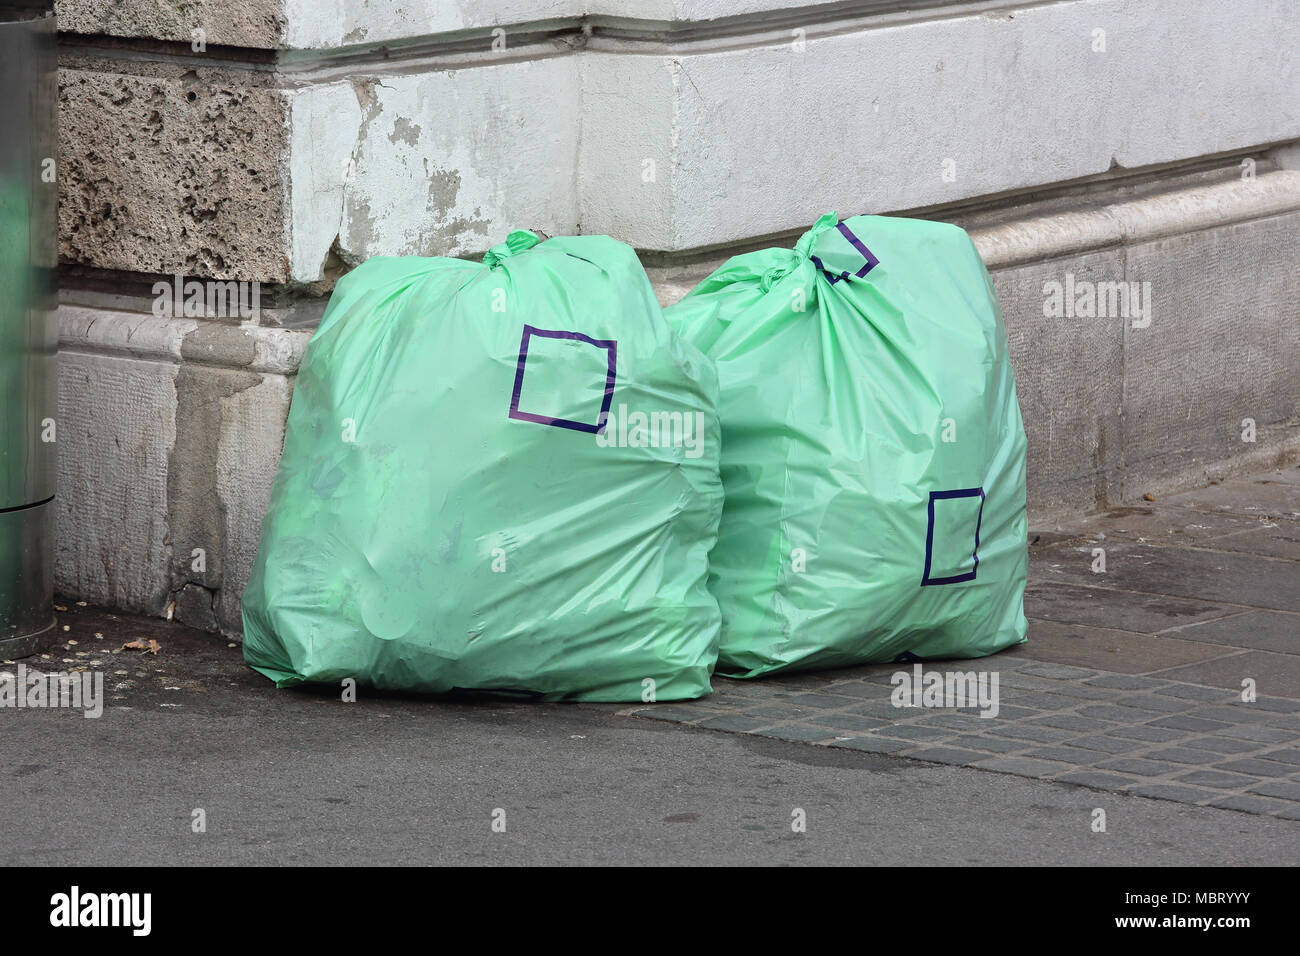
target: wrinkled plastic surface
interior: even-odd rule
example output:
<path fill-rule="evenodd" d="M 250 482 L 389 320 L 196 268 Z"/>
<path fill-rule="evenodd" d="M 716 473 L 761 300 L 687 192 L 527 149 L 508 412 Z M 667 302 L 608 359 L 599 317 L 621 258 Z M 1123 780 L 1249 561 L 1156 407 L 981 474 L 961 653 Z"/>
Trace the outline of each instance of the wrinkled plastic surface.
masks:
<path fill-rule="evenodd" d="M 726 502 L 717 545 L 711 555 L 710 584 L 724 613 L 719 673 L 745 678 L 780 670 L 924 658 L 984 656 L 1025 640 L 1023 593 L 1026 579 L 1025 438 L 1001 318 L 987 273 L 969 237 L 956 226 L 919 220 L 862 216 L 841 223 L 826 215 L 790 250 L 770 249 L 732 258 L 666 313 L 670 322 L 718 363 L 723 429 L 722 471 Z"/>
<path fill-rule="evenodd" d="M 721 618 L 706 584 L 707 562 L 723 504 L 718 465 L 717 380 L 711 363 L 669 329 L 633 249 L 602 236 L 548 239 L 519 230 L 477 263 L 445 258 L 374 258 L 340 280 L 300 369 L 262 541 L 243 601 L 246 661 L 280 685 L 350 679 L 382 688 L 442 692 L 465 689 L 521 692 L 549 699 L 624 701 L 684 699 L 709 694 Z M 702 430 L 675 443 L 636 444 L 614 415 L 676 415 Z"/>

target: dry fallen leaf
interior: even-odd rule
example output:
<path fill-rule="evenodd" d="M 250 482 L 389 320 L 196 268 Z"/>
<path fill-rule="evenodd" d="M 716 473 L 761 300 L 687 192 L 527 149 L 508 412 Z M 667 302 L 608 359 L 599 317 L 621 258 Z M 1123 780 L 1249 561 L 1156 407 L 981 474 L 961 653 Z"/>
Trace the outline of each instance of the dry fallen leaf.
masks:
<path fill-rule="evenodd" d="M 145 651 L 156 655 L 160 649 L 159 643 L 153 639 L 149 639 L 147 642 L 143 639 L 139 639 L 123 644 L 121 649 L 129 649 Z"/>

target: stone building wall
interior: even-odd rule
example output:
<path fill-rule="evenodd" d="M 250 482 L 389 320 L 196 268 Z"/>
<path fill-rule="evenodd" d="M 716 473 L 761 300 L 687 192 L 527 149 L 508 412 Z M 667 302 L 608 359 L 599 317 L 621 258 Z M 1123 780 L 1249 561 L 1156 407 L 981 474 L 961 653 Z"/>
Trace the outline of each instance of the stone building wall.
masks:
<path fill-rule="evenodd" d="M 673 301 L 731 252 L 792 240 L 821 213 L 901 213 L 953 220 L 970 229 L 993 274 L 1007 323 L 1030 446 L 1030 505 L 1034 520 L 1104 507 L 1296 455 L 1300 442 L 1300 63 L 1300 21 L 1290 0 L 1241 0 L 1229 14 L 1210 0 L 1056 0 L 1044 3 L 859 0 L 815 4 L 772 0 L 58 0 L 60 72 L 61 386 L 57 582 L 67 594 L 238 633 L 239 605 L 279 452 L 298 359 L 335 279 L 370 255 L 479 255 L 514 227 L 613 235 L 639 249 L 664 303 Z M 1045 315 L 1046 288 L 1067 283 L 1149 282 L 1151 319 Z M 159 314 L 156 282 L 258 282 L 259 316 Z M 1244 419 L 1256 423 L 1255 442 L 1241 441 Z"/>

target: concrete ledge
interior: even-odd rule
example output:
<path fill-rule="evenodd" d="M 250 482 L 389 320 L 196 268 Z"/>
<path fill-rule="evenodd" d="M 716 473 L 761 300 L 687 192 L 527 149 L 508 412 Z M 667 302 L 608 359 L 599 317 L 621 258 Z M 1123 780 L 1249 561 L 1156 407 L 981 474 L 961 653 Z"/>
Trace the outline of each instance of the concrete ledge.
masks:
<path fill-rule="evenodd" d="M 972 230 L 971 235 L 988 269 L 995 270 L 1027 262 L 1079 254 L 1125 243 L 1132 244 L 1216 226 L 1260 218 L 1300 209 L 1300 172 L 1287 170 L 1240 180 L 1179 190 L 1093 209 L 1020 220 L 995 227 Z"/>
<path fill-rule="evenodd" d="M 57 312 L 60 352 L 81 352 L 175 363 L 183 361 L 221 366 L 234 369 L 291 376 L 295 375 L 311 331 L 222 324 L 198 319 L 164 318 L 132 312 L 106 310 L 64 305 Z"/>
<path fill-rule="evenodd" d="M 811 4 L 803 0 L 212 0 L 166 3 L 155 0 L 56 0 L 56 10 L 63 31 L 190 43 L 193 29 L 203 28 L 208 43 L 263 49 L 302 50 L 337 50 L 380 44 L 393 45 L 419 37 L 484 32 L 499 27 L 513 33 L 543 21 L 576 30 L 586 24 L 621 33 L 686 36 L 751 29 L 769 23 L 779 27 L 904 13 L 915 16 L 915 10 L 957 6 L 980 9 L 1014 6 L 1023 0 L 976 0 L 963 4 L 955 0 L 839 0 Z"/>
<path fill-rule="evenodd" d="M 1261 218 L 1300 209 L 1300 169 L 1270 169 L 1248 179 L 1235 176 L 1225 180 L 1220 169 L 1213 180 L 1201 182 L 1198 176 L 1157 184 L 1141 198 L 1074 198 L 1039 201 L 995 213 L 985 210 L 973 216 L 955 216 L 950 219 L 965 225 L 987 268 L 992 272 L 1023 264 L 1072 256 L 1221 225 Z M 662 306 L 673 304 L 734 253 L 717 251 L 673 265 L 646 265 Z M 792 245 L 801 231 L 797 230 L 768 243 L 743 243 L 742 250 L 770 245 Z M 857 210 L 840 210 L 842 216 L 860 214 Z M 998 220 L 995 224 L 983 224 L 992 217 Z"/>

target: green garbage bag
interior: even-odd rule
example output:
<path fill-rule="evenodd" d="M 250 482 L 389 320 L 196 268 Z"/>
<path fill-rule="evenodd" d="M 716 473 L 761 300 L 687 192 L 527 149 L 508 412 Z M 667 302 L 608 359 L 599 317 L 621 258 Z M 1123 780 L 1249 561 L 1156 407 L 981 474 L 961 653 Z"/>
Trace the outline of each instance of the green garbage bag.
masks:
<path fill-rule="evenodd" d="M 987 272 L 969 237 L 955 225 L 866 215 L 838 223 L 834 213 L 825 216 L 790 250 L 770 249 L 733 257 L 666 313 L 671 324 L 718 363 L 723 433 L 722 474 L 726 498 L 718 542 L 710 558 L 710 583 L 724 614 L 718 673 L 745 678 L 776 671 L 929 658 L 984 656 L 1025 640 L 1023 593 L 1026 580 L 1025 439 L 1000 314 Z"/>
<path fill-rule="evenodd" d="M 670 330 L 633 249 L 602 235 L 547 239 L 517 230 L 478 263 L 448 258 L 373 258 L 340 280 L 300 369 L 258 555 L 242 600 L 246 662 L 279 685 L 352 679 L 380 688 L 443 692 L 459 689 L 526 693 L 547 699 L 626 701 L 687 699 L 709 694 L 720 628 L 719 608 L 707 588 L 707 561 L 722 510 L 716 373 L 708 359 Z"/>

